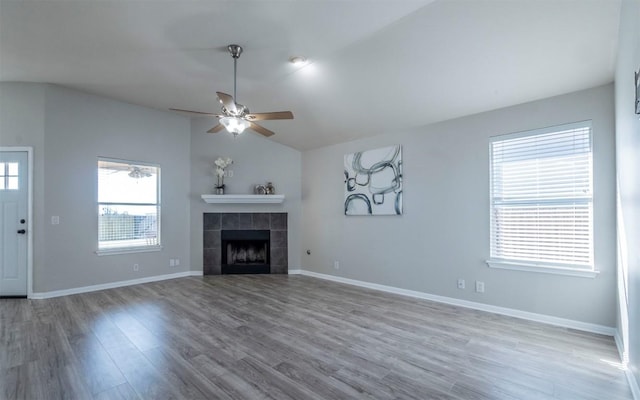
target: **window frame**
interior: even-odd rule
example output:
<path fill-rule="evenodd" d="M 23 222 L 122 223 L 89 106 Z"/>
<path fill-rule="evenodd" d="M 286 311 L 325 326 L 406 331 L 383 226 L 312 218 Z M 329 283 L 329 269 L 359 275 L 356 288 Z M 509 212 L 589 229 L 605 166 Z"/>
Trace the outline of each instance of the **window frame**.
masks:
<path fill-rule="evenodd" d="M 18 162 L 2 162 L 0 165 L 0 190 L 12 191 L 16 191 L 20 190 L 20 175 L 17 169 L 20 168 Z M 12 174 L 11 171 L 13 165 L 16 169 L 15 174 Z M 15 182 L 15 187 L 12 187 L 12 182 Z"/>
<path fill-rule="evenodd" d="M 104 157 L 99 156 L 97 159 L 96 180 L 96 205 L 98 226 L 96 247 L 97 249 L 95 253 L 100 256 L 105 255 L 121 254 L 159 251 L 163 248 L 161 240 L 161 178 L 161 168 L 160 164 L 147 162 Z M 156 219 L 156 244 L 123 246 L 108 248 L 100 248 L 100 242 L 99 233 L 101 208 L 106 205 L 121 206 L 153 206 L 157 208 Z M 148 167 L 155 168 L 157 172 L 156 183 L 156 203 L 151 203 L 113 202 L 100 202 L 99 194 L 100 190 L 100 180 L 99 176 L 101 167 L 99 166 L 100 162 L 108 162 L 124 164 L 136 167 Z"/>
<path fill-rule="evenodd" d="M 545 273 L 570 276 L 594 278 L 600 273 L 595 266 L 594 250 L 595 246 L 594 223 L 594 189 L 593 180 L 594 176 L 593 147 L 593 129 L 591 120 L 583 121 L 553 126 L 508 134 L 489 137 L 489 258 L 485 263 L 491 268 Z M 558 133 L 574 129 L 584 129 L 589 128 L 589 143 L 590 163 L 589 167 L 590 191 L 588 198 L 580 198 L 576 196 L 570 199 L 564 198 L 538 198 L 527 200 L 518 200 L 517 202 L 523 205 L 538 205 L 545 203 L 557 205 L 563 204 L 573 204 L 582 201 L 589 205 L 589 255 L 591 263 L 587 266 L 571 265 L 560 261 L 554 262 L 547 262 L 539 260 L 532 260 L 494 257 L 494 211 L 497 204 L 494 200 L 494 162 L 493 147 L 494 143 L 504 141 L 553 133 Z"/>

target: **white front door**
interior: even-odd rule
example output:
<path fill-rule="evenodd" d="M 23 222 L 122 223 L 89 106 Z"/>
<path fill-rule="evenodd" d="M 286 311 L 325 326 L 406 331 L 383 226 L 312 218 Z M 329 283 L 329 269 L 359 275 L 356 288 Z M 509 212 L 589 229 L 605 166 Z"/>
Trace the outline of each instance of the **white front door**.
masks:
<path fill-rule="evenodd" d="M 31 233 L 27 230 L 28 194 L 28 153 L 24 151 L 0 151 L 0 296 L 27 296 L 27 236 Z"/>

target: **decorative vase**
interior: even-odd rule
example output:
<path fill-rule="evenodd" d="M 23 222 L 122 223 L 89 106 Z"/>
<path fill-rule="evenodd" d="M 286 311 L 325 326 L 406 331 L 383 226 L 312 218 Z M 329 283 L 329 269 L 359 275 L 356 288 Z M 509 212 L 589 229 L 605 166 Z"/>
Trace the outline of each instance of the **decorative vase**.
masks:
<path fill-rule="evenodd" d="M 215 186 L 215 194 L 218 195 L 223 195 L 225 186 L 224 183 L 224 175 L 222 174 L 217 174 L 217 183 Z"/>

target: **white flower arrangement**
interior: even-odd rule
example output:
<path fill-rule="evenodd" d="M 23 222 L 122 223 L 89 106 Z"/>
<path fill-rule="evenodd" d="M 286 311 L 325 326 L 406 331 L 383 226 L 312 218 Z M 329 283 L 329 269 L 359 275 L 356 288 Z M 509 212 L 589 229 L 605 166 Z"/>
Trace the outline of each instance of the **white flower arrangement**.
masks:
<path fill-rule="evenodd" d="M 219 157 L 214 161 L 215 169 L 215 173 L 217 177 L 218 184 L 217 185 L 218 188 L 224 188 L 224 183 L 225 169 L 234 162 L 230 157 L 222 158 L 224 157 Z"/>
<path fill-rule="evenodd" d="M 218 157 L 214 162 L 215 166 L 219 168 L 224 169 L 233 163 L 233 161 L 232 159 L 228 157 L 224 158 L 222 157 Z"/>

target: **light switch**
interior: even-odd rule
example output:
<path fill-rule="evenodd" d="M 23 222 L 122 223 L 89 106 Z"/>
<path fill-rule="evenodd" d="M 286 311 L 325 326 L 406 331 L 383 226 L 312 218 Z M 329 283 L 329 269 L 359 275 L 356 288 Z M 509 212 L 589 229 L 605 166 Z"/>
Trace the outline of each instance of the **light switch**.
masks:
<path fill-rule="evenodd" d="M 51 219 L 51 224 L 54 225 L 58 225 L 60 222 L 60 217 L 58 216 L 52 216 Z"/>

